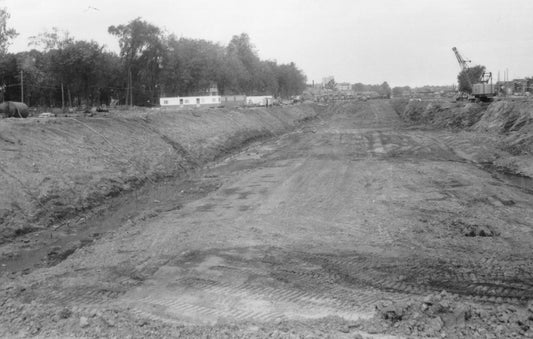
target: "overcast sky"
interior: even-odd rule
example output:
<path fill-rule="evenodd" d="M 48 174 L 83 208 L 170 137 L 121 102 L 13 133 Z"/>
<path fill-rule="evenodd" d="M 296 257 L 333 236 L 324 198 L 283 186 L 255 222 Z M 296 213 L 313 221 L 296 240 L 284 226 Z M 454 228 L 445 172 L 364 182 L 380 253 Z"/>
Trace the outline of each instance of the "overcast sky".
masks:
<path fill-rule="evenodd" d="M 304 72 L 310 81 L 320 82 L 323 77 L 333 75 L 337 82 L 359 82 L 373 84 L 388 81 L 391 86 L 449 85 L 455 83 L 459 67 L 451 48 L 455 47 L 474 64 L 484 64 L 494 75 L 495 81 L 499 70 L 502 78 L 506 68 L 511 78 L 533 76 L 533 1 L 529 0 L 317 0 L 272 0 L 264 1 L 242 0 L 143 0 L 0 0 L 0 7 L 6 7 L 11 16 L 7 26 L 15 28 L 20 34 L 10 48 L 11 53 L 28 50 L 28 37 L 56 27 L 67 31 L 77 39 L 94 40 L 118 52 L 118 41 L 106 31 L 110 25 L 126 24 L 134 18 L 139 17 L 168 31 L 187 38 L 205 39 L 226 45 L 234 35 L 247 32 L 262 59 L 273 59 L 283 63 L 294 61 Z"/>

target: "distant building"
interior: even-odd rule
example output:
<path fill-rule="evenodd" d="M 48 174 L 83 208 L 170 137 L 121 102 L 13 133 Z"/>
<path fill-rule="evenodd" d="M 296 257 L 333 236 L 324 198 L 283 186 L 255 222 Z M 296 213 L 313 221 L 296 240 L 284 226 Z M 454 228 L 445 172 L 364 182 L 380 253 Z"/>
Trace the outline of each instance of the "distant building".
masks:
<path fill-rule="evenodd" d="M 221 96 L 189 96 L 187 97 L 160 97 L 160 106 L 170 108 L 190 107 L 194 106 L 198 107 L 203 106 L 217 106 L 221 105 Z"/>
<path fill-rule="evenodd" d="M 221 97 L 221 102 L 224 106 L 229 107 L 242 106 L 246 104 L 246 96 L 244 95 L 226 95 Z"/>
<path fill-rule="evenodd" d="M 202 106 L 220 106 L 222 101 L 220 96 L 218 94 L 218 87 L 216 83 L 212 83 L 203 89 L 193 92 L 194 95 L 186 96 L 164 97 L 160 97 L 160 107 L 173 107 L 177 108 L 181 107 Z"/>
<path fill-rule="evenodd" d="M 349 83 L 337 83 L 336 85 L 336 89 L 340 91 L 351 91 L 351 84 Z"/>
<path fill-rule="evenodd" d="M 512 95 L 530 95 L 533 91 L 533 80 L 529 79 L 514 79 L 509 81 L 500 81 L 496 83 L 496 88 L 499 95 L 509 96 Z"/>

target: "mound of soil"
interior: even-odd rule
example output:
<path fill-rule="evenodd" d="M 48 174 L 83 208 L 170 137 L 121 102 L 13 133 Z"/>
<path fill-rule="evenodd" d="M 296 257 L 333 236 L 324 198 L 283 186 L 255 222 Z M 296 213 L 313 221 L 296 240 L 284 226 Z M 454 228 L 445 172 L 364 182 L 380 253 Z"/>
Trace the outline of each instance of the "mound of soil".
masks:
<path fill-rule="evenodd" d="M 412 101 L 397 99 L 392 102 L 397 113 L 403 120 L 417 124 L 425 124 L 440 128 L 447 128 L 457 131 L 468 131 L 482 135 L 491 137 L 499 150 L 494 150 L 494 160 L 490 162 L 496 169 L 509 174 L 533 178 L 533 101 L 524 100 L 520 101 L 506 100 L 496 101 L 488 105 L 484 104 L 451 102 L 442 100 Z"/>
<path fill-rule="evenodd" d="M 430 295 L 420 300 L 411 300 L 407 302 L 398 302 L 382 303 L 376 307 L 376 314 L 372 319 L 359 321 L 356 326 L 371 333 L 388 333 L 403 336 L 454 338 L 497 338 L 525 336 L 529 337 L 533 336 L 533 301 L 526 305 L 501 305 L 496 308 L 491 304 L 486 306 L 459 301 L 458 297 L 444 291 L 438 294 Z"/>
<path fill-rule="evenodd" d="M 417 123 L 425 123 L 433 125 L 440 128 L 444 128 L 461 129 L 470 127 L 479 121 L 484 111 L 483 106 L 475 103 L 454 103 L 447 101 L 431 100 L 433 101 L 405 101 L 397 100 L 394 106 L 398 114 L 405 120 Z"/>
<path fill-rule="evenodd" d="M 533 102 L 527 101 L 498 101 L 490 105 L 484 113 L 480 120 L 472 128 L 477 131 L 498 133 L 506 136 L 503 144 L 504 148 L 512 154 L 516 156 L 533 154 Z"/>

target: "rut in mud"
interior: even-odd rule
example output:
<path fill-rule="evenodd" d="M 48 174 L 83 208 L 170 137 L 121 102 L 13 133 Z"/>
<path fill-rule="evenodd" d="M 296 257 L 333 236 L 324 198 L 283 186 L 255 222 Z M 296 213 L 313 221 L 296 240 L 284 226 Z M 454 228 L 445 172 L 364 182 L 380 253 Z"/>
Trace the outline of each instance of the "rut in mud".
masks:
<path fill-rule="evenodd" d="M 482 165 L 471 162 L 474 150 L 483 148 L 463 136 L 443 131 L 430 131 L 409 127 L 398 118 L 387 100 L 339 105 L 335 114 L 310 122 L 295 132 L 252 145 L 244 151 L 203 169 L 198 175 L 198 183 L 216 180 L 218 188 L 185 203 L 178 209 L 162 211 L 148 219 L 130 223 L 82 248 L 57 266 L 12 278 L 4 291 L 9 303 L 33 302 L 33 319 L 41 324 L 41 333 L 84 335 L 98 333 L 132 333 L 147 324 L 157 324 L 156 333 L 177 333 L 188 326 L 216 335 L 220 324 L 232 324 L 236 333 L 249 327 L 250 323 L 327 331 L 314 323 L 322 319 L 341 319 L 353 321 L 374 317 L 376 305 L 384 301 L 399 303 L 426 298 L 445 289 L 460 301 L 495 307 L 510 305 L 518 308 L 533 300 L 532 215 L 533 196 L 525 189 L 482 169 Z M 44 308 L 60 311 L 67 307 L 76 316 L 52 322 L 36 310 Z M 122 330 L 103 328 L 101 318 L 112 309 L 119 313 Z M 8 333 L 21 325 L 14 311 Z M 90 319 L 80 327 L 77 317 Z"/>

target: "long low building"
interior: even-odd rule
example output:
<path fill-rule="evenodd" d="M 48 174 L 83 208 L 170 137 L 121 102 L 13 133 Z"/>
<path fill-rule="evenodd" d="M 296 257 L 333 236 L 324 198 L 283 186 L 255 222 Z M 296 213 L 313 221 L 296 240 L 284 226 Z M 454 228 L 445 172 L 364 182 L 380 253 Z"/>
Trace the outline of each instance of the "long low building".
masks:
<path fill-rule="evenodd" d="M 160 106 L 169 108 L 194 107 L 208 106 L 209 107 L 225 105 L 223 106 L 239 106 L 243 105 L 250 106 L 272 106 L 274 101 L 273 96 L 255 96 L 234 95 L 230 96 L 201 96 L 179 97 L 160 97 Z"/>
<path fill-rule="evenodd" d="M 160 103 L 161 107 L 184 107 L 189 106 L 187 107 L 196 106 L 217 106 L 221 105 L 221 96 L 192 96 L 190 97 L 160 97 Z"/>
<path fill-rule="evenodd" d="M 231 107 L 240 106 L 244 106 L 246 102 L 246 96 L 244 95 L 224 95 L 226 96 L 222 96 L 222 103 L 224 106 Z"/>

